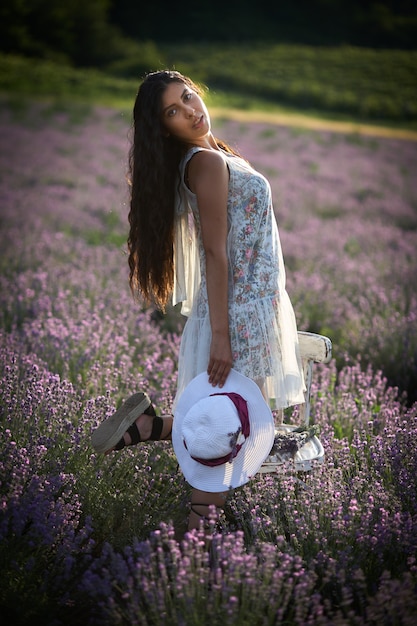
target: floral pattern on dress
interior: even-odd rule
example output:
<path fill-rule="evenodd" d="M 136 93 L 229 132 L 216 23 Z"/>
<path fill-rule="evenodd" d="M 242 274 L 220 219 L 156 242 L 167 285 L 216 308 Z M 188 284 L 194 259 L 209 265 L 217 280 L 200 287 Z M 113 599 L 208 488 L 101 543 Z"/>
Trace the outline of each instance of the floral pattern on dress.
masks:
<path fill-rule="evenodd" d="M 303 379 L 297 349 L 298 341 L 294 313 L 285 288 L 285 272 L 278 229 L 272 204 L 271 189 L 268 180 L 239 157 L 223 153 L 228 165 L 230 176 L 227 210 L 228 218 L 227 250 L 229 263 L 229 323 L 234 369 L 254 380 L 271 380 L 278 406 L 286 406 L 296 398 L 302 399 Z M 184 385 L 207 366 L 211 339 L 205 265 L 205 254 L 201 236 L 199 213 L 196 198 L 184 184 L 183 190 L 194 219 L 196 237 L 199 248 L 201 278 L 199 288 L 194 298 L 192 309 L 184 329 L 181 345 L 179 369 L 179 386 Z M 286 382 L 289 376 L 299 380 L 290 392 Z M 199 149 L 195 148 L 185 159 L 189 158 Z"/>

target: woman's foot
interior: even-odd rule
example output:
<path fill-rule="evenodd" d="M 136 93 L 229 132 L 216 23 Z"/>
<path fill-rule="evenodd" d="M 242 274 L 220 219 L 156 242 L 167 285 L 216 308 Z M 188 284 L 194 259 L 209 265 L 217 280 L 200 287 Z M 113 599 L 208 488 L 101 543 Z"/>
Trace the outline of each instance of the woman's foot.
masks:
<path fill-rule="evenodd" d="M 219 522 L 220 517 L 224 509 L 225 503 L 227 496 L 227 492 L 213 493 L 204 492 L 195 488 L 192 491 L 190 512 L 188 524 L 188 530 L 199 529 L 203 524 L 203 528 L 211 534 Z"/>
<path fill-rule="evenodd" d="M 149 409 L 137 418 L 134 423 L 130 426 L 113 449 L 120 450 L 127 446 L 135 445 L 140 442 L 151 441 L 158 441 L 171 439 L 173 417 L 169 416 L 159 417 L 155 413 L 151 404 Z"/>
<path fill-rule="evenodd" d="M 172 428 L 172 418 L 161 418 L 156 415 L 149 397 L 146 393 L 141 392 L 131 395 L 118 410 L 106 420 L 93 432 L 91 440 L 93 446 L 97 453 L 107 453 L 116 448 L 121 449 L 127 444 L 132 444 L 139 441 L 150 440 L 152 436 L 157 439 L 168 437 L 169 432 Z M 139 425 L 143 430 L 142 434 L 138 429 Z M 164 419 L 168 419 L 168 423 L 164 424 Z M 136 421 L 139 421 L 136 427 Z"/>

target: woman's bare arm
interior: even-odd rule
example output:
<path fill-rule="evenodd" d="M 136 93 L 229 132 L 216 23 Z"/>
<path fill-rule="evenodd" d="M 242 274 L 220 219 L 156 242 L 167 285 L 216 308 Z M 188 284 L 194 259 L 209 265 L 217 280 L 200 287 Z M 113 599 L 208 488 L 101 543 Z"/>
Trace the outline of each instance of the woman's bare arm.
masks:
<path fill-rule="evenodd" d="M 228 311 L 228 264 L 226 243 L 227 239 L 227 205 L 229 174 L 226 162 L 220 153 L 212 150 L 204 150 L 196 154 L 190 162 L 188 174 L 190 187 L 197 197 L 201 225 L 202 237 L 206 258 L 206 271 L 209 311 L 212 334 L 212 338 L 208 366 L 209 381 L 214 385 L 223 386 L 232 366 L 232 355 L 230 343 Z"/>

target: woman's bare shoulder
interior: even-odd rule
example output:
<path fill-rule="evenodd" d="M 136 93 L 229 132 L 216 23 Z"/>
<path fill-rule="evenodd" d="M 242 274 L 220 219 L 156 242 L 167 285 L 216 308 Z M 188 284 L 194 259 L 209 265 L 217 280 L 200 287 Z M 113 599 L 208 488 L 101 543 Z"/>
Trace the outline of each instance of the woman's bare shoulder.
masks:
<path fill-rule="evenodd" d="M 221 174 L 227 170 L 227 165 L 226 160 L 221 151 L 206 149 L 202 149 L 197 151 L 192 157 L 188 165 L 188 175 L 190 183 L 196 182 L 196 179 L 202 176 L 205 178 L 210 177 L 215 177 L 220 174 Z"/>

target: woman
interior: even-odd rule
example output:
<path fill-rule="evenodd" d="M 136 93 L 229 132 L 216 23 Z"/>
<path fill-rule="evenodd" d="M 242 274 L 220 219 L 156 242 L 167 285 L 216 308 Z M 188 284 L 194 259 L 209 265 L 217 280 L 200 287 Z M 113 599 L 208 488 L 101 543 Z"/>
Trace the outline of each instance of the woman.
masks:
<path fill-rule="evenodd" d="M 269 182 L 224 142 L 213 136 L 209 115 L 200 90 L 191 79 L 175 71 L 157 71 L 149 74 L 140 86 L 134 108 L 134 133 L 130 156 L 131 185 L 129 251 L 130 283 L 133 294 L 163 310 L 171 297 L 173 303 L 182 302 L 182 313 L 188 316 L 181 342 L 178 366 L 178 385 L 174 408 L 183 391 L 194 377 L 206 370 L 211 386 L 222 389 L 232 368 L 256 382 L 269 404 L 275 408 L 283 408 L 303 401 L 304 384 L 299 355 L 295 316 L 285 288 L 285 273 L 279 236 L 274 214 Z M 103 435 L 96 433 L 96 448 L 106 452 L 113 447 L 124 430 L 130 427 L 115 448 L 144 440 L 170 438 L 173 417 L 156 418 L 148 397 L 144 394 L 136 394 L 110 419 Z M 208 505 L 223 506 L 224 494 L 193 490 L 189 528 L 199 527 L 199 518 L 207 514 Z"/>

